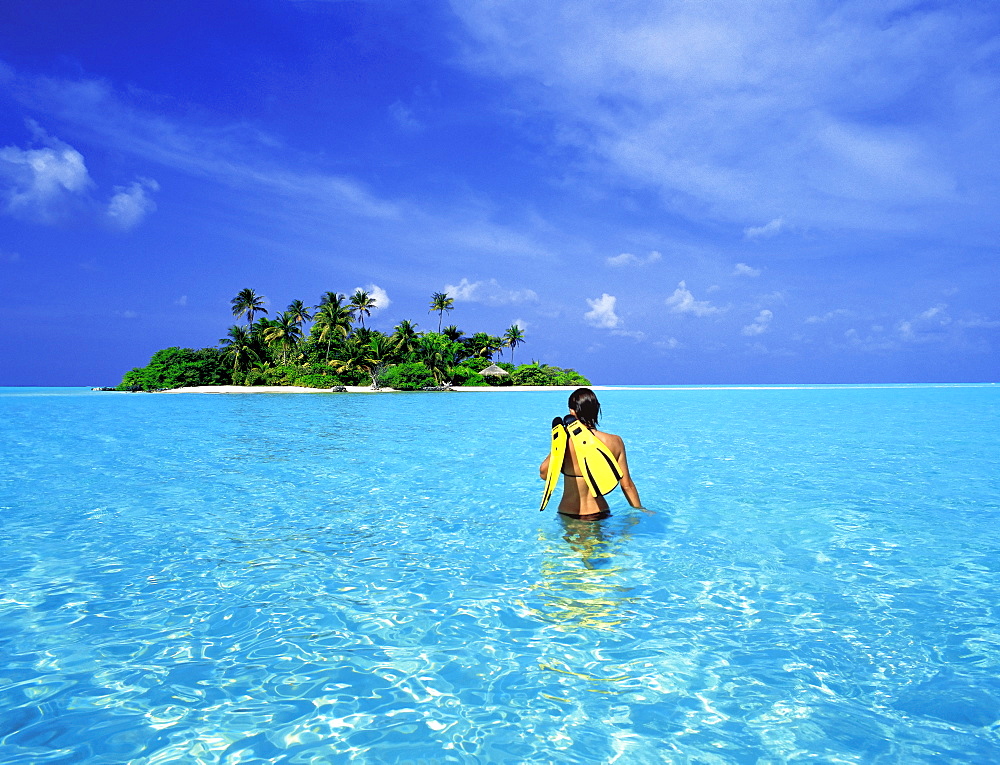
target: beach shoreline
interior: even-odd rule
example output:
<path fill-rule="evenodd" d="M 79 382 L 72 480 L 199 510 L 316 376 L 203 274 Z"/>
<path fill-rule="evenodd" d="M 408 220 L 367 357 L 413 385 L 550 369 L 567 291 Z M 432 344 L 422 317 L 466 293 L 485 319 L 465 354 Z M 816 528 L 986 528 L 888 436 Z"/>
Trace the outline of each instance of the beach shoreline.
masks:
<path fill-rule="evenodd" d="M 903 387 L 941 388 L 964 387 L 993 387 L 998 383 L 865 383 L 857 384 L 835 383 L 817 383 L 813 384 L 761 385 L 614 385 L 566 386 L 504 386 L 500 387 L 466 386 L 456 386 L 440 392 L 476 393 L 501 393 L 554 391 L 571 392 L 580 387 L 588 387 L 595 391 L 702 391 L 706 390 L 725 391 L 751 391 L 845 389 L 861 388 L 872 389 L 893 389 Z M 195 386 L 159 391 L 154 393 L 171 394 L 249 394 L 272 393 L 287 394 L 296 393 L 317 394 L 352 393 L 373 394 L 402 393 L 407 392 L 385 387 L 373 391 L 370 386 L 344 386 L 347 391 L 335 391 L 329 388 L 313 388 L 297 386 Z M 409 391 L 419 393 L 430 393 L 439 391 Z"/>
<path fill-rule="evenodd" d="M 297 386 L 229 386 L 196 386 L 159 391 L 164 394 L 180 394 L 184 393 L 205 394 L 301 393 L 320 393 L 329 394 L 338 392 L 327 388 L 313 388 Z M 456 386 L 444 392 L 501 392 L 546 391 L 572 391 L 581 386 L 505 386 L 501 387 L 465 386 Z M 386 387 L 374 390 L 369 386 L 346 386 L 346 393 L 356 393 L 375 394 L 404 392 Z M 624 388 L 601 386 L 590 386 L 595 390 L 611 390 Z"/>

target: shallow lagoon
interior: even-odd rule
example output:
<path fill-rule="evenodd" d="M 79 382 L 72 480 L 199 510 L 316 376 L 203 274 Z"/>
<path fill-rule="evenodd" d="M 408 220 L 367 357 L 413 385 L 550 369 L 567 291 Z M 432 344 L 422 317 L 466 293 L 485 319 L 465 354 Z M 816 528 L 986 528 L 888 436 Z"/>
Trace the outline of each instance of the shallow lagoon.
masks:
<path fill-rule="evenodd" d="M 636 481 L 650 513 L 629 510 L 618 493 L 613 518 L 591 525 L 538 513 L 538 465 L 548 447 L 548 422 L 564 410 L 566 393 L 169 396 L 0 388 L 0 761 L 7 762 L 706 762 L 1000 762 L 1000 388 L 993 386 L 902 386 L 793 389 L 608 391 L 601 394 L 607 429 L 625 436 Z"/>

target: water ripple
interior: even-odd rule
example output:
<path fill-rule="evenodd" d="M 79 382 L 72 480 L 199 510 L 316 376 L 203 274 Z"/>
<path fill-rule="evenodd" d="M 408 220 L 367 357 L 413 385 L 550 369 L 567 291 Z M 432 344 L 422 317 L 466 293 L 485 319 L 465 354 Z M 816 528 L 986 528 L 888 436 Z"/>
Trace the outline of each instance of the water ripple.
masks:
<path fill-rule="evenodd" d="M 535 426 L 564 407 L 563 394 L 504 396 L 270 397 L 2 396 L 0 488 L 0 760 L 7 762 L 567 762 L 986 762 L 1000 760 L 1000 607 L 1000 531 L 1000 403 L 990 388 L 783 391 L 607 394 L 608 427 L 626 434 L 637 480 L 652 513 L 630 512 L 616 500 L 615 515 L 595 525 L 537 513 L 535 472 L 547 442 Z M 652 429 L 647 412 L 670 409 L 669 427 Z"/>

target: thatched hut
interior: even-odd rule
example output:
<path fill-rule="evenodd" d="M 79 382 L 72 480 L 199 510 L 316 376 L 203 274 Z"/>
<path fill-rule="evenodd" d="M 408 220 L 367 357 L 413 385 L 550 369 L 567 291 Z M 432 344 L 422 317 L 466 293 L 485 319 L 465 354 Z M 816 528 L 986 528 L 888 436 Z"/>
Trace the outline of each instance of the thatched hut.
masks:
<path fill-rule="evenodd" d="M 495 364 L 491 364 L 491 365 L 483 369 L 479 374 L 484 377 L 490 377 L 494 376 L 498 377 L 505 376 L 509 376 L 508 372 Z"/>

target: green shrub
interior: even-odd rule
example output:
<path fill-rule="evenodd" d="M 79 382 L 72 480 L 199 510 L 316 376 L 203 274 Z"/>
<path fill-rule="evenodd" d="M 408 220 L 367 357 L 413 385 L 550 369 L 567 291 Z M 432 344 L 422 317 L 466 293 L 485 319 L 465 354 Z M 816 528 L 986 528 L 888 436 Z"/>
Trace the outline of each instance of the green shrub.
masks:
<path fill-rule="evenodd" d="M 255 367 L 244 372 L 233 372 L 233 384 L 238 385 L 251 386 L 263 384 L 264 374 L 263 370 Z"/>
<path fill-rule="evenodd" d="M 404 391 L 420 390 L 425 387 L 430 387 L 436 384 L 429 368 L 422 362 L 406 362 L 389 367 L 381 376 L 381 382 L 384 386 Z"/>
<path fill-rule="evenodd" d="M 282 386 L 295 385 L 297 379 L 301 373 L 301 369 L 298 367 L 287 365 L 266 368 L 263 372 L 263 379 L 259 384 L 267 386 Z"/>
<path fill-rule="evenodd" d="M 451 381 L 454 386 L 464 386 L 485 387 L 490 384 L 474 369 L 464 362 L 452 368 L 451 373 Z"/>
<path fill-rule="evenodd" d="M 310 373 L 301 375 L 296 378 L 295 385 L 304 387 L 317 388 L 330 388 L 343 384 L 335 374 Z"/>
<path fill-rule="evenodd" d="M 209 385 L 224 385 L 230 382 L 231 374 L 222 360 L 220 350 L 213 348 L 196 349 L 172 347 L 156 351 L 146 367 L 132 369 L 126 373 L 118 389 L 122 390 L 133 389 L 150 390 Z"/>
<path fill-rule="evenodd" d="M 554 384 L 558 385 L 584 387 L 592 385 L 590 380 L 572 369 L 563 369 L 560 375 L 557 376 Z"/>
<path fill-rule="evenodd" d="M 480 372 L 493 363 L 491 360 L 479 357 L 470 357 L 462 361 L 461 365 L 469 368 L 476 372 Z"/>
<path fill-rule="evenodd" d="M 519 366 L 510 376 L 513 385 L 552 386 L 556 385 L 575 386 L 587 386 L 591 384 L 589 380 L 573 370 L 545 365 L 535 362 Z"/>
<path fill-rule="evenodd" d="M 535 363 L 519 366 L 511 375 L 512 383 L 516 385 L 552 385 L 554 377 L 549 370 L 552 368 Z"/>

